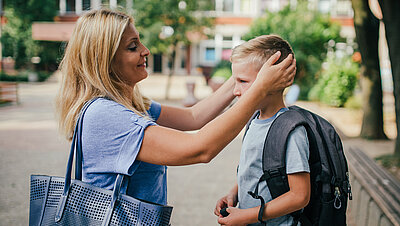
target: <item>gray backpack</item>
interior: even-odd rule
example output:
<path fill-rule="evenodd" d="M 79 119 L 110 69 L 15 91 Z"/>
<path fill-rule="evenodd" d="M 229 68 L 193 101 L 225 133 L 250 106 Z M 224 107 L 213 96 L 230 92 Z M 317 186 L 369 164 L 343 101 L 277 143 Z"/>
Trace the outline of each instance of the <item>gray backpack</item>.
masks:
<path fill-rule="evenodd" d="M 286 171 L 286 151 L 287 139 L 290 133 L 298 126 L 304 126 L 307 132 L 310 150 L 309 157 L 311 192 L 309 204 L 302 210 L 291 213 L 294 220 L 293 225 L 297 225 L 298 221 L 303 226 L 319 225 L 328 226 L 337 226 L 346 225 L 346 219 L 347 199 L 352 199 L 351 187 L 349 181 L 349 176 L 347 162 L 344 154 L 341 140 L 334 128 L 330 123 L 321 117 L 309 111 L 297 106 L 291 106 L 288 111 L 284 112 L 275 119 L 270 128 L 265 141 L 263 151 L 263 173 L 254 191 L 247 192 L 254 198 L 260 200 L 261 206 L 258 218 L 260 222 L 265 223 L 262 219 L 262 215 L 265 203 L 262 197 L 258 195 L 258 187 L 260 183 L 266 181 L 269 190 L 273 199 L 289 191 L 289 186 Z M 246 132 L 251 121 L 251 119 L 247 125 Z M 252 119 L 258 116 L 255 114 Z"/>

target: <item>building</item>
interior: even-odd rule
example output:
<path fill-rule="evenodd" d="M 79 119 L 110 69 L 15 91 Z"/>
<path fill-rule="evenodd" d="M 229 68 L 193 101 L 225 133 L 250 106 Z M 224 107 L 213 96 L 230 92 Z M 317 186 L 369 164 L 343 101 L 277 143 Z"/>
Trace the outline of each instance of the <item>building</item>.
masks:
<path fill-rule="evenodd" d="M 213 5 L 212 10 L 207 12 L 201 12 L 203 16 L 206 16 L 215 18 L 215 28 L 209 31 L 213 38 L 206 40 L 193 38 L 190 46 L 180 45 L 176 54 L 175 65 L 175 74 L 209 74 L 211 70 L 220 60 L 229 59 L 231 49 L 242 42 L 242 36 L 248 31 L 249 27 L 253 20 L 259 17 L 267 10 L 272 12 L 277 11 L 290 4 L 295 5 L 298 0 L 209 0 Z M 118 5 L 131 9 L 133 8 L 133 0 L 58 0 L 59 4 L 59 14 L 53 22 L 39 23 L 34 23 L 32 29 L 33 38 L 37 40 L 67 41 L 71 34 L 76 20 L 85 10 L 100 8 L 102 4 L 107 4 L 112 8 Z M 309 0 L 309 7 L 319 10 L 324 13 L 330 13 L 332 19 L 340 22 L 343 26 L 343 35 L 351 38 L 355 37 L 352 18 L 353 14 L 350 0 Z M 160 55 L 151 55 L 148 60 L 148 69 L 153 72 L 158 73 L 168 73 L 169 68 L 167 57 Z"/>

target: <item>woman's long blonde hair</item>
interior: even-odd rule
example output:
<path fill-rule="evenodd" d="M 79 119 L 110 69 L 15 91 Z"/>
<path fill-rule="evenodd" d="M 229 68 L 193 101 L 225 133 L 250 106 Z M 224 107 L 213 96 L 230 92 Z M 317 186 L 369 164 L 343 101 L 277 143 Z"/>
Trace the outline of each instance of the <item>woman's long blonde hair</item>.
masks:
<path fill-rule="evenodd" d="M 57 117 L 60 131 L 66 135 L 67 139 L 72 139 L 74 127 L 80 111 L 84 104 L 89 100 L 95 97 L 107 97 L 123 105 L 138 114 L 146 117 L 150 103 L 149 99 L 143 97 L 139 91 L 136 85 L 133 90 L 133 95 L 125 95 L 128 86 L 122 82 L 118 75 L 112 68 L 112 63 L 123 33 L 127 26 L 134 23 L 133 18 L 123 13 L 105 9 L 102 9 L 89 12 L 79 18 L 76 24 L 75 28 L 66 48 L 65 53 L 60 65 L 62 76 L 61 86 L 56 99 L 56 105 Z"/>

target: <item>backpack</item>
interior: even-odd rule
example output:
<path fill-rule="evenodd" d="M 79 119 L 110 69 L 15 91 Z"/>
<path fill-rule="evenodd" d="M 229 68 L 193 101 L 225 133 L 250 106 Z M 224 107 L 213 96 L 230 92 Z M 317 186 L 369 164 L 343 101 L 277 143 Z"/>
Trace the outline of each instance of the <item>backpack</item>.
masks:
<path fill-rule="evenodd" d="M 258 217 L 259 221 L 265 224 L 262 220 L 262 215 L 265 203 L 262 197 L 258 195 L 258 185 L 265 180 L 269 189 L 273 199 L 289 191 L 289 186 L 286 171 L 286 151 L 287 139 L 291 131 L 300 126 L 304 126 L 307 132 L 309 144 L 309 160 L 310 172 L 311 194 L 309 203 L 304 209 L 291 213 L 294 220 L 293 225 L 297 225 L 298 221 L 303 226 L 320 225 L 327 226 L 331 225 L 336 226 L 346 225 L 346 219 L 347 199 L 352 199 L 351 187 L 349 181 L 349 176 L 347 162 L 344 154 L 341 140 L 334 128 L 330 123 L 321 117 L 309 111 L 297 106 L 291 106 L 288 110 L 277 117 L 273 122 L 266 137 L 264 145 L 262 162 L 263 173 L 254 191 L 247 192 L 255 199 L 260 199 L 261 205 L 260 211 Z M 251 119 L 247 125 L 245 136 L 249 126 Z M 251 118 L 253 119 L 258 115 L 256 114 Z"/>

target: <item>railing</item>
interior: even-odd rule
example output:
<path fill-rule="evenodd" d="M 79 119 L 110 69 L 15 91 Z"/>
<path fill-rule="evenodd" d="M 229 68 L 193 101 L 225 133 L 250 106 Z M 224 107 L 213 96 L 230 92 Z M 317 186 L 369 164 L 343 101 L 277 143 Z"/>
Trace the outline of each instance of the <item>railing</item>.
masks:
<path fill-rule="evenodd" d="M 349 202 L 349 216 L 355 225 L 360 226 L 400 226 L 400 182 L 380 166 L 378 165 L 363 152 L 359 149 L 350 147 L 346 152 L 346 155 L 350 172 L 350 181 L 352 185 L 353 200 Z"/>

